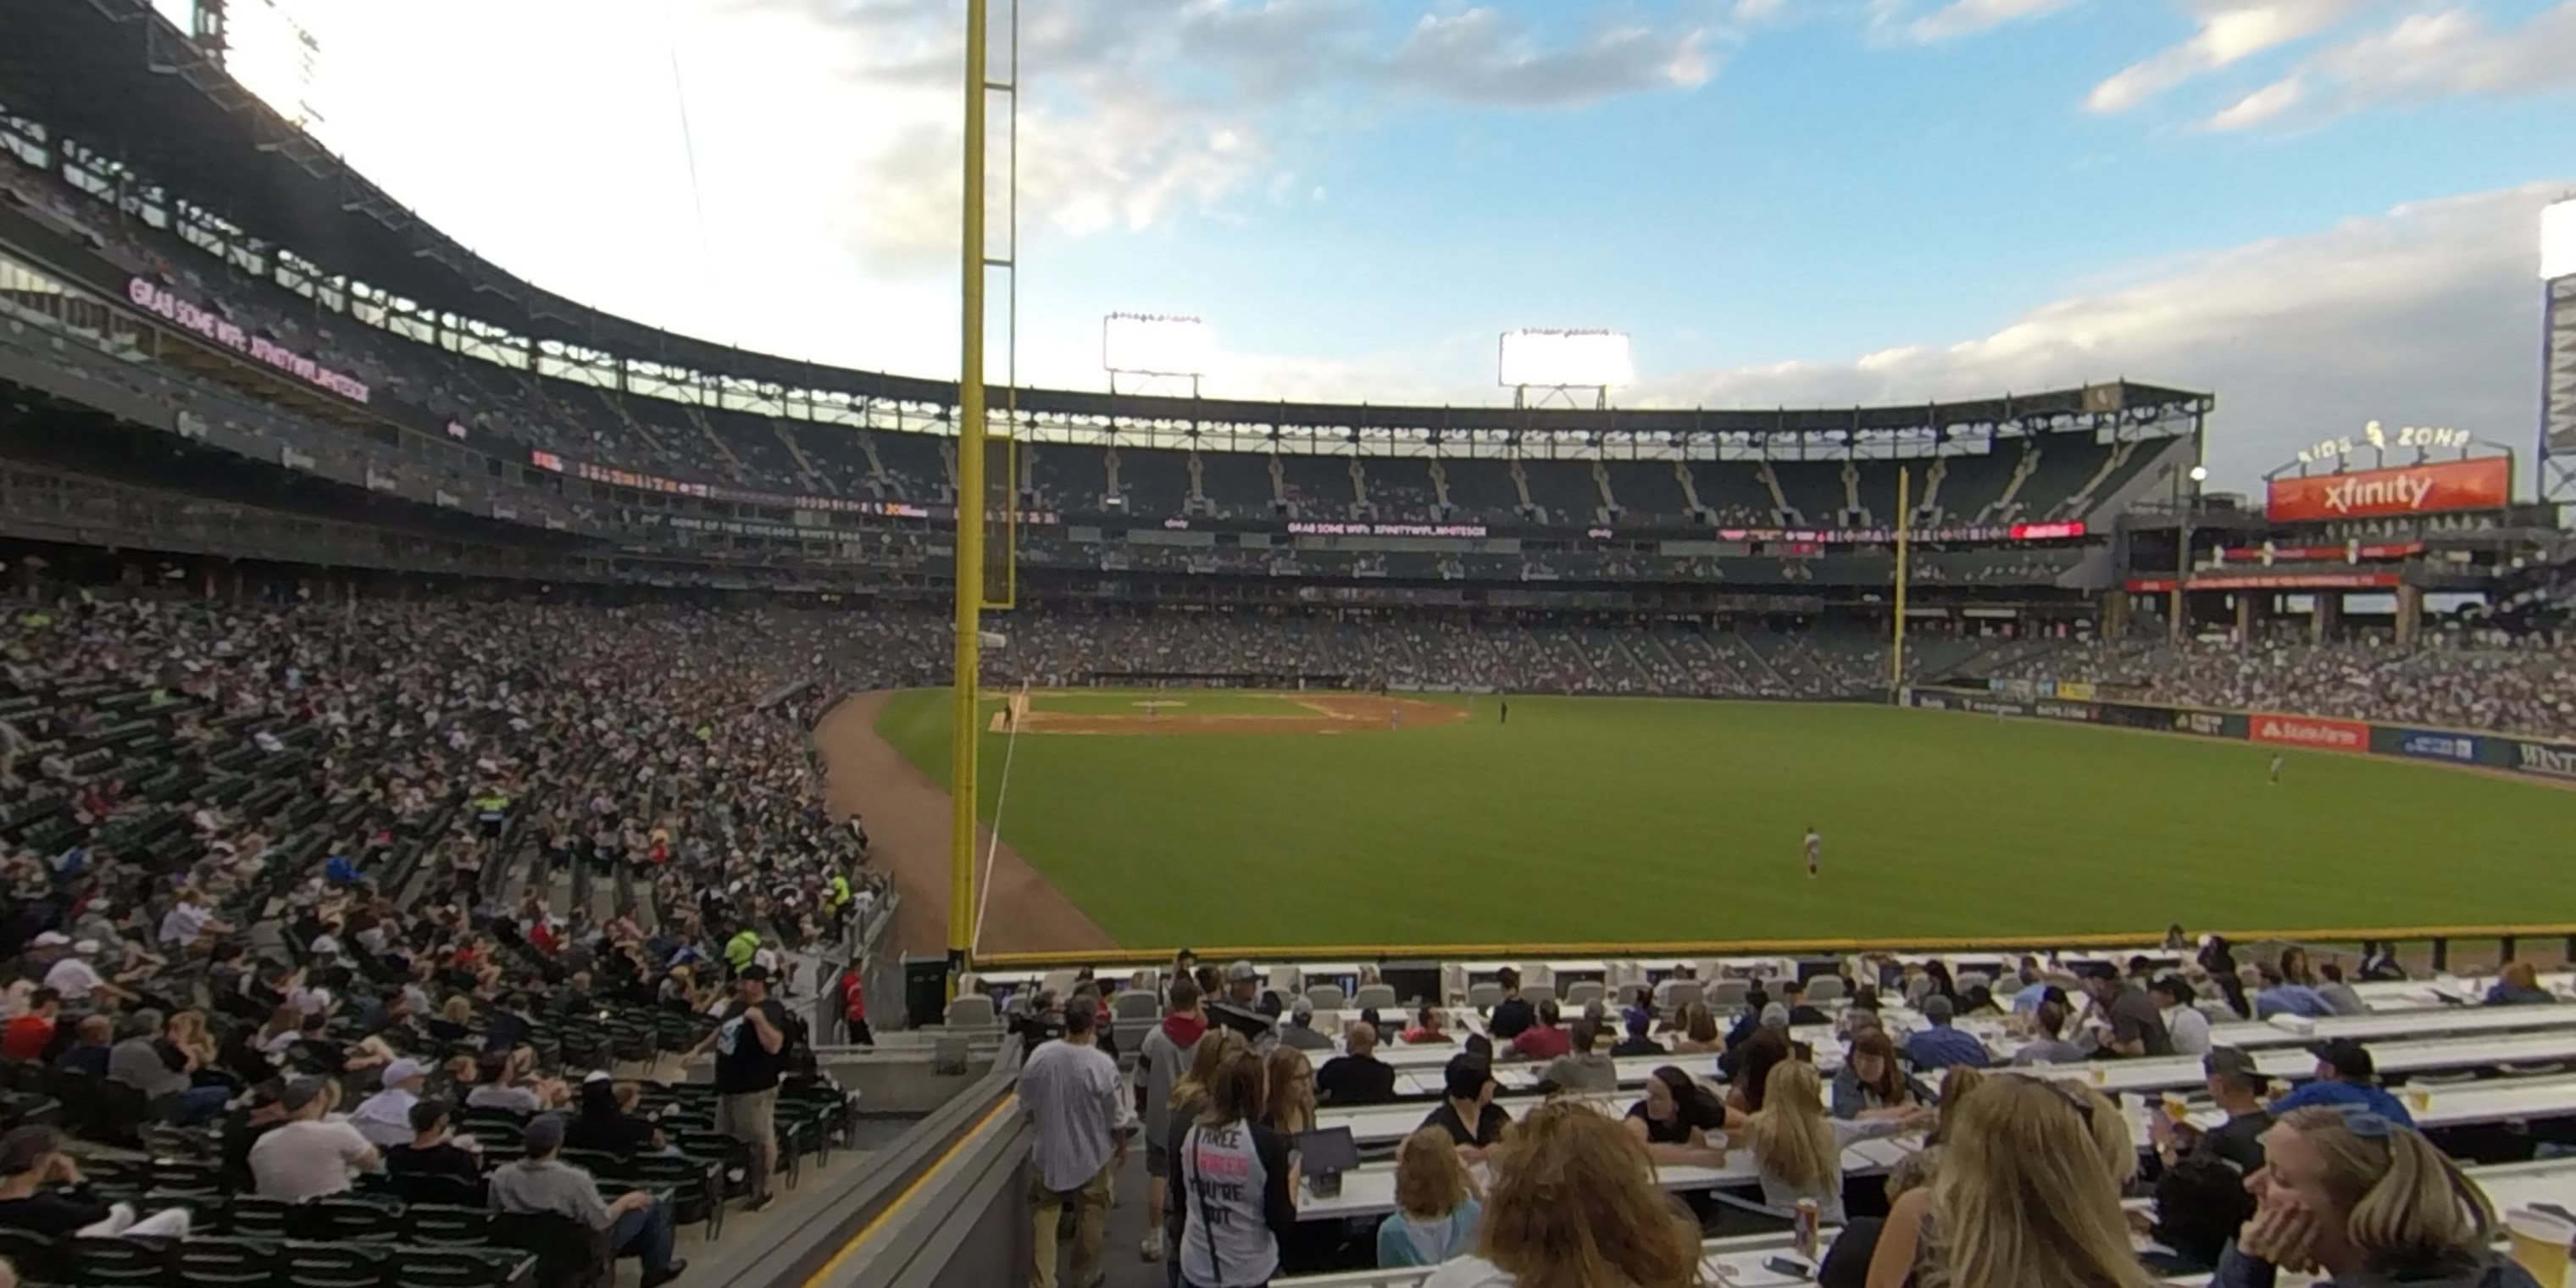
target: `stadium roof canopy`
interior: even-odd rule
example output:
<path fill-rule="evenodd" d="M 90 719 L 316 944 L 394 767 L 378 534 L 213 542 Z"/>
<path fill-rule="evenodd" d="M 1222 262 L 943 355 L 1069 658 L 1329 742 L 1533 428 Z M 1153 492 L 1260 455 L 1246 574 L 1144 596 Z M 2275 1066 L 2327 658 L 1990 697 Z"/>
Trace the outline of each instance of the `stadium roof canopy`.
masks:
<path fill-rule="evenodd" d="M 142 0 L 0 0 L 0 104 L 199 206 L 253 236 L 429 309 L 481 320 L 523 335 L 568 341 L 636 360 L 786 386 L 945 408 L 956 403 L 956 382 L 853 370 L 745 351 L 652 328 L 544 291 L 481 259 L 397 202 L 239 85 Z M 2107 413 L 2149 418 L 2205 412 L 2214 400 L 2202 393 L 2122 381 L 2114 385 L 1901 406 L 1747 410 L 1437 407 L 1149 397 L 1100 391 L 1022 389 L 1022 411 L 1084 417 L 1364 429 L 1509 428 L 1544 433 L 1674 434 L 1921 433 L 1941 427 L 2074 419 L 2089 427 Z"/>

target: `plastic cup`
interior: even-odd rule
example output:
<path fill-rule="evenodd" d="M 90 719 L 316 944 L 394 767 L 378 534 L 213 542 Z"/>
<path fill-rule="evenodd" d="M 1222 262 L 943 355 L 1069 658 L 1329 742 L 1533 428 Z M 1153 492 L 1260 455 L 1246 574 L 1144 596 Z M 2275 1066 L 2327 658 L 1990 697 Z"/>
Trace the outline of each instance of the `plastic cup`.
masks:
<path fill-rule="evenodd" d="M 2165 1114 L 2170 1121 L 2176 1124 L 2186 1123 L 2189 1118 L 2189 1110 L 2187 1102 L 2181 1095 L 2168 1094 L 2163 1097 L 2162 1104 Z"/>
<path fill-rule="evenodd" d="M 2433 1099 L 2431 1089 L 2422 1087 L 2408 1087 L 2405 1091 L 2406 1102 L 2411 1112 L 2423 1115 L 2430 1107 Z"/>
<path fill-rule="evenodd" d="M 2542 1288 L 2565 1288 L 2570 1261 L 2569 1250 L 2571 1241 L 2576 1241 L 2576 1224 L 2531 1209 L 2516 1209 L 2507 1218 L 2510 1252 L 2513 1260 L 2532 1276 Z"/>
<path fill-rule="evenodd" d="M 2088 1078 L 2094 1086 L 2101 1086 L 2107 1083 L 2108 1070 L 2098 1064 L 2088 1067 Z"/>

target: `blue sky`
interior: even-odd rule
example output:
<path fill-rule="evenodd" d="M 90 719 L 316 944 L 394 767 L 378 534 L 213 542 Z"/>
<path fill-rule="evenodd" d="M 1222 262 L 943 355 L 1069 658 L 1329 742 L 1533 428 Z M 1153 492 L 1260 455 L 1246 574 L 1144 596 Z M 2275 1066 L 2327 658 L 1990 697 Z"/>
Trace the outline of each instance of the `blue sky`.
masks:
<path fill-rule="evenodd" d="M 1634 335 L 1639 378 L 1625 405 L 1841 404 L 1991 394 L 2122 376 L 2217 391 L 2212 467 L 2239 486 L 2304 442 L 2369 420 L 2456 425 L 2523 447 L 2537 424 L 2537 210 L 2576 179 L 2576 0 L 1490 0 L 1025 0 L 1020 370 L 1028 381 L 1098 387 L 1098 318 L 1120 308 L 1202 315 L 1217 337 L 1210 394 L 1495 403 L 1494 334 L 1514 326 L 1611 326 Z M 540 284 L 679 331 L 851 365 L 934 375 L 954 372 L 959 0 L 452 0 L 432 24 L 358 0 L 290 5 L 324 43 L 320 136 L 461 240 Z M 478 88 L 424 99 L 419 66 L 475 67 Z"/>

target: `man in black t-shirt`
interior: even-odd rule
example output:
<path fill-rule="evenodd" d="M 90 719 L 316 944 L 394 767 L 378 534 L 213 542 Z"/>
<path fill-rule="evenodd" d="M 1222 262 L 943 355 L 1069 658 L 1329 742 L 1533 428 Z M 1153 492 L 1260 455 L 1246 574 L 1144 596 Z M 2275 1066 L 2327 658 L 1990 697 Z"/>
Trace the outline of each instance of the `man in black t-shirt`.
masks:
<path fill-rule="evenodd" d="M 1357 1023 L 1350 1026 L 1347 1038 L 1348 1053 L 1325 1060 L 1314 1076 L 1319 1102 L 1339 1106 L 1382 1104 L 1394 1099 L 1395 1068 L 1373 1055 L 1377 1034 L 1369 1024 Z"/>
<path fill-rule="evenodd" d="M 1513 967 L 1502 967 L 1495 978 L 1503 991 L 1503 998 L 1495 1006 L 1488 1022 L 1488 1032 L 1497 1044 L 1508 1044 L 1536 1023 L 1536 1012 L 1532 1004 L 1520 997 L 1520 973 Z"/>
<path fill-rule="evenodd" d="M 755 963 L 737 974 L 737 1000 L 707 1043 L 715 1047 L 718 1100 L 718 1129 L 749 1144 L 752 1156 L 749 1179 L 751 1198 L 746 1210 L 763 1211 L 775 1200 L 769 1186 L 776 1153 L 773 1117 L 778 1085 L 785 1060 L 789 1022 L 784 1006 L 769 997 L 767 969 Z"/>
<path fill-rule="evenodd" d="M 411 1106 L 407 1119 L 415 1137 L 410 1143 L 383 1151 L 385 1169 L 406 1197 L 428 1191 L 404 1186 L 406 1179 L 438 1177 L 450 1182 L 456 1193 L 437 1202 L 467 1202 L 479 1206 L 485 1196 L 481 1160 L 476 1153 L 454 1143 L 449 1133 L 452 1108 L 443 1100 L 423 1099 Z M 433 1200 L 412 1197 L 417 1202 Z"/>

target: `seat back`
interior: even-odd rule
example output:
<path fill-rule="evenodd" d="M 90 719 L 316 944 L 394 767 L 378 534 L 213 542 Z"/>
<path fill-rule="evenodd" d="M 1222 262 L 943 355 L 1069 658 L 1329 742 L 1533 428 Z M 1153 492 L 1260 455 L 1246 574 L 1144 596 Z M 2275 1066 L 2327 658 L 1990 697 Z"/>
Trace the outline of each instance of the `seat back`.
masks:
<path fill-rule="evenodd" d="M 1842 978 L 1836 975 L 1821 975 L 1807 982 L 1807 997 L 1812 1002 L 1830 1001 L 1842 999 L 1845 994 Z"/>
<path fill-rule="evenodd" d="M 1503 993 L 1501 985 L 1496 982 L 1487 981 L 1471 985 L 1468 990 L 1468 1004 L 1478 1009 L 1489 1009 L 1502 1001 Z"/>
<path fill-rule="evenodd" d="M 596 1280 L 608 1263 L 605 1235 L 572 1218 L 553 1213 L 496 1213 L 490 1220 L 495 1243 L 532 1254 L 537 1260 L 536 1281 L 538 1288 L 585 1288 Z"/>
<path fill-rule="evenodd" d="M 946 1028 L 990 1029 L 998 1023 L 991 997 L 979 995 L 962 995 L 948 1004 L 945 1020 Z"/>
<path fill-rule="evenodd" d="M 1382 983 L 1370 983 L 1359 986 L 1352 1000 L 1352 1006 L 1359 1009 L 1374 1008 L 1384 1010 L 1394 1008 L 1401 1003 L 1394 986 Z"/>
<path fill-rule="evenodd" d="M 410 1202 L 403 1211 L 402 1241 L 407 1245 L 480 1246 L 492 1243 L 489 1213 L 478 1203 L 472 1206 L 434 1202 Z M 440 1178 L 454 1182 L 458 1178 Z"/>
<path fill-rule="evenodd" d="M 1593 1002 L 1605 1000 L 1607 988 L 1602 981 L 1584 980 L 1567 984 L 1564 996 L 1564 1003 L 1570 1007 L 1579 1008 Z"/>
<path fill-rule="evenodd" d="M 1337 984 L 1314 984 L 1305 989 L 1304 997 L 1316 1010 L 1340 1010 L 1344 1001 L 1343 991 Z"/>
<path fill-rule="evenodd" d="M 1704 996 L 1700 981 L 1675 978 L 1664 979 L 1656 986 L 1656 997 L 1658 1008 L 1667 1013 L 1673 1012 L 1702 1001 Z"/>
<path fill-rule="evenodd" d="M 1527 984 L 1521 990 L 1521 997 L 1534 1008 L 1545 1002 L 1556 1000 L 1557 995 L 1555 987 L 1551 984 Z"/>

